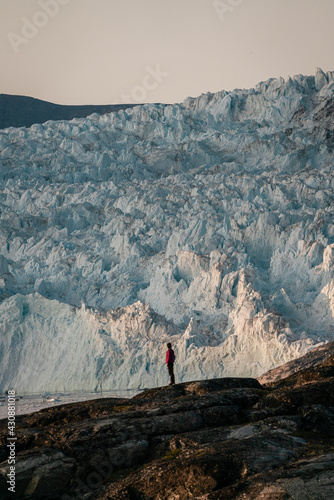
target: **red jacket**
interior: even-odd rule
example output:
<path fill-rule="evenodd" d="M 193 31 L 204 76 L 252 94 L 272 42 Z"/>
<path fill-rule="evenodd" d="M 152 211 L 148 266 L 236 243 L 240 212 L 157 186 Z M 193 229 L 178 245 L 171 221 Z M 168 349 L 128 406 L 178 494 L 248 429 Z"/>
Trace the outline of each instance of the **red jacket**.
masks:
<path fill-rule="evenodd" d="M 175 357 L 173 349 L 168 349 L 168 351 L 166 353 L 166 364 L 170 363 L 174 363 L 175 359 Z"/>

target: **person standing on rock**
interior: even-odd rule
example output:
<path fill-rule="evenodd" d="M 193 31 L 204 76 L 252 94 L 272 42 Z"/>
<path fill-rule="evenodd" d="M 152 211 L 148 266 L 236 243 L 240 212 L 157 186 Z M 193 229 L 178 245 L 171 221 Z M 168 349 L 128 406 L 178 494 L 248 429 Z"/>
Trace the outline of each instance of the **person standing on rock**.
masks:
<path fill-rule="evenodd" d="M 173 350 L 172 347 L 171 343 L 167 343 L 168 350 L 166 353 L 166 362 L 168 369 L 168 370 L 170 377 L 170 381 L 169 385 L 175 385 L 174 368 L 175 355 Z"/>

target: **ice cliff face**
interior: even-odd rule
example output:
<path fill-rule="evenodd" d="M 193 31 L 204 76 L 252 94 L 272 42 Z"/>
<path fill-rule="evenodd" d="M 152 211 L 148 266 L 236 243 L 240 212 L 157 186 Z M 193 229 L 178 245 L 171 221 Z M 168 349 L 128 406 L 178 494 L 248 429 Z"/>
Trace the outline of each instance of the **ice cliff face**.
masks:
<path fill-rule="evenodd" d="M 164 365 L 165 341 L 172 341 L 177 356 L 176 381 L 227 376 L 255 376 L 307 352 L 314 345 L 334 338 L 334 223 L 333 219 L 334 155 L 334 72 L 317 71 L 316 76 L 297 76 L 288 80 L 274 79 L 260 84 L 254 89 L 203 95 L 176 105 L 145 105 L 107 115 L 35 125 L 28 129 L 11 128 L 0 131 L 0 254 L 0 363 L 0 390 L 11 384 L 20 391 L 150 387 L 168 382 Z"/>

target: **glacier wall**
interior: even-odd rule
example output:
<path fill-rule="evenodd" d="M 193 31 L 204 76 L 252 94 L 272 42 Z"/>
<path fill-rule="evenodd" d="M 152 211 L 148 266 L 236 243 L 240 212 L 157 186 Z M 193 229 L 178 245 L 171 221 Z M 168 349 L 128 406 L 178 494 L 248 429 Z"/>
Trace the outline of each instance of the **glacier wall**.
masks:
<path fill-rule="evenodd" d="M 107 115 L 34 125 L 29 128 L 11 128 L 0 131 L 0 391 L 12 386 L 24 392 L 153 387 L 168 382 L 164 359 L 166 341 L 172 341 L 177 357 L 175 369 L 177 381 L 224 376 L 255 376 L 303 354 L 321 342 L 333 340 L 334 291 L 333 153 L 334 149 L 333 113 L 334 72 L 316 74 L 262 82 L 253 89 L 203 95 L 176 105 L 145 105 Z"/>

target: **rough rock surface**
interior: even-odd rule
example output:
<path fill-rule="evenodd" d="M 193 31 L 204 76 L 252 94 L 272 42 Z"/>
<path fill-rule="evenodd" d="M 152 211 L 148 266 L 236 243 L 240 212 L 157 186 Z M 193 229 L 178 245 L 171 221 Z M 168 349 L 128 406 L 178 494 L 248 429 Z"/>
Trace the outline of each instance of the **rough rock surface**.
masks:
<path fill-rule="evenodd" d="M 265 388 L 256 379 L 242 378 L 229 378 L 190 382 L 145 391 L 131 399 L 107 399 L 66 405 L 17 418 L 17 498 L 43 499 L 156 500 L 180 500 L 192 498 L 204 500 L 239 499 L 258 500 L 313 499 L 332 500 L 334 493 L 334 360 L 324 354 L 323 362 L 319 366 L 302 370 Z M 0 494 L 3 499 L 12 498 L 6 492 L 6 421 L 0 421 Z"/>
<path fill-rule="evenodd" d="M 258 380 L 262 385 L 271 383 L 283 379 L 296 372 L 307 368 L 316 367 L 324 363 L 324 358 L 334 357 L 334 342 L 329 342 L 324 344 L 319 347 L 315 348 L 307 354 L 274 369 L 269 371 L 258 378 Z"/>
<path fill-rule="evenodd" d="M 203 95 L 174 105 L 144 105 L 100 116 L 1 130 L 0 141 L 0 392 L 11 386 L 22 392 L 141 388 L 164 385 L 165 374 L 163 363 L 165 342 L 171 340 L 175 348 L 177 380 L 183 382 L 196 379 L 235 376 L 256 376 L 302 355 L 325 341 L 333 341 L 334 312 L 334 226 L 333 222 L 334 152 L 334 72 L 317 71 L 317 75 L 268 80 L 251 89 Z"/>

